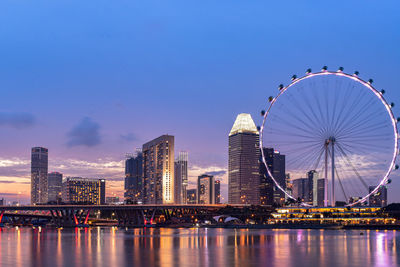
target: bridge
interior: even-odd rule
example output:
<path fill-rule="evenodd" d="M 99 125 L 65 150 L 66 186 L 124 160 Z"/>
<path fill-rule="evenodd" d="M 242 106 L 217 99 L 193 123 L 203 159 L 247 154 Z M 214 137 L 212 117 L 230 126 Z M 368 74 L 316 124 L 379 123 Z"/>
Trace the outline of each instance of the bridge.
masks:
<path fill-rule="evenodd" d="M 30 222 L 34 219 L 46 219 L 48 223 L 60 227 L 67 227 L 86 226 L 98 220 L 107 221 L 112 225 L 127 227 L 142 227 L 155 224 L 162 225 L 169 225 L 173 224 L 178 225 L 191 224 L 202 221 L 207 220 L 211 221 L 214 216 L 227 215 L 235 217 L 244 222 L 250 220 L 257 222 L 262 222 L 269 218 L 273 210 L 270 206 L 236 205 L 214 204 L 146 204 L 142 205 L 45 205 L 23 206 L 0 206 L 0 224 L 5 221 L 4 218 L 11 218 L 11 222 Z"/>

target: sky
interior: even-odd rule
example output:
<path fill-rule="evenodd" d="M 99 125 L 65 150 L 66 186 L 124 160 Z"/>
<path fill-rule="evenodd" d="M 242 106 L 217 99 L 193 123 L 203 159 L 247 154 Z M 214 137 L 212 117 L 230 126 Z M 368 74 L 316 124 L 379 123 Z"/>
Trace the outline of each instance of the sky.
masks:
<path fill-rule="evenodd" d="M 400 21 L 398 1 L 259 1 L 153 1 L 86 1 L 66 0 L 52 1 L 2 0 L 0 7 L 0 196 L 10 200 L 29 201 L 30 187 L 30 148 L 36 145 L 49 148 L 49 171 L 60 171 L 66 176 L 100 177 L 108 179 L 107 193 L 122 196 L 123 161 L 125 153 L 132 152 L 146 142 L 163 134 L 174 134 L 176 151 L 188 151 L 190 184 L 194 187 L 196 176 L 210 171 L 223 181 L 223 194 L 226 198 L 227 184 L 228 134 L 238 113 L 251 113 L 256 124 L 261 124 L 260 110 L 265 109 L 268 96 L 277 94 L 277 84 L 288 84 L 293 74 L 302 75 L 308 67 L 318 71 L 324 65 L 335 71 L 340 65 L 348 72 L 359 71 L 362 78 L 373 78 L 376 88 L 385 88 L 387 100 L 395 102 L 400 99 L 400 92 L 397 81 L 400 68 Z M 394 178 L 389 190 L 389 202 L 400 201 L 400 180 Z M 399 116 L 399 105 L 392 110 Z"/>

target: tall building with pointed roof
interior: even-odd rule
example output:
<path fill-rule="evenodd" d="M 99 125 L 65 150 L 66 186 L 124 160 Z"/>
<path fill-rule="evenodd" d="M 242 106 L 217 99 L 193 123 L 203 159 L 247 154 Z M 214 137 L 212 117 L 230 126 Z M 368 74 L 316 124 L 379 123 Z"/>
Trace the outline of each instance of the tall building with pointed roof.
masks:
<path fill-rule="evenodd" d="M 259 133 L 250 114 L 243 113 L 238 115 L 229 134 L 229 183 L 228 202 L 231 204 L 252 204 L 256 205 L 260 203 L 259 194 L 259 186 L 260 182 L 259 177 L 259 159 L 260 155 L 259 140 Z"/>

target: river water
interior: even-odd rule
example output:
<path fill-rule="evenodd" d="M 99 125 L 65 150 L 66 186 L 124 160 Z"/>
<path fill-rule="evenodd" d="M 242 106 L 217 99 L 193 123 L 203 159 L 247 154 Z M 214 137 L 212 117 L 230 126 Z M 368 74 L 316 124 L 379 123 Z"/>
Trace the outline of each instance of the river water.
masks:
<path fill-rule="evenodd" d="M 400 250 L 400 231 L 339 230 L 313 230 L 213 229 L 166 229 L 149 228 L 145 229 L 92 228 L 77 229 L 25 228 L 0 228 L 0 266 L 160 266 L 236 266 L 240 267 L 257 266 L 377 266 L 395 266 L 400 265 L 398 254 Z"/>

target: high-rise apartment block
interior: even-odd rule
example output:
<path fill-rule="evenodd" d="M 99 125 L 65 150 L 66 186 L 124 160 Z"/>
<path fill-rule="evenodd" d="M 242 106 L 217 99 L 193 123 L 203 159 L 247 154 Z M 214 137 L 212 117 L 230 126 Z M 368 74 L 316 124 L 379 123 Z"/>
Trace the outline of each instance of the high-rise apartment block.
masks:
<path fill-rule="evenodd" d="M 197 194 L 197 204 L 215 204 L 215 184 L 214 177 L 211 175 L 207 175 L 205 174 L 198 177 Z"/>
<path fill-rule="evenodd" d="M 52 173 L 48 173 L 48 201 L 51 202 L 55 202 L 59 203 L 61 201 L 62 197 L 62 182 L 63 176 L 61 173 L 57 172 L 50 172 Z"/>
<path fill-rule="evenodd" d="M 142 153 L 139 149 L 136 154 L 137 155 L 127 154 L 125 162 L 125 188 L 124 197 L 126 203 L 142 203 L 143 201 L 143 157 Z"/>
<path fill-rule="evenodd" d="M 100 205 L 105 204 L 105 179 L 92 179 L 77 177 L 67 177 L 63 182 L 63 188 L 62 197 L 63 201 L 67 203 L 78 204 L 83 204 Z"/>
<path fill-rule="evenodd" d="M 311 171 L 307 172 L 308 184 L 308 191 L 309 195 L 307 200 L 308 204 L 315 206 L 318 206 L 318 184 L 319 176 L 318 172 L 314 170 L 309 170 Z"/>
<path fill-rule="evenodd" d="M 186 204 L 187 198 L 188 175 L 188 153 L 186 152 L 179 152 L 178 157 L 175 162 L 175 180 L 174 178 L 175 184 L 174 192 L 175 196 L 175 203 L 178 204 Z"/>
<path fill-rule="evenodd" d="M 228 201 L 231 204 L 252 204 L 256 205 L 260 203 L 259 190 L 258 190 L 260 182 L 259 167 L 259 157 L 260 153 L 259 146 L 259 133 L 250 114 L 243 113 L 238 115 L 229 134 L 229 170 L 228 174 L 229 178 Z"/>
<path fill-rule="evenodd" d="M 31 204 L 47 203 L 48 201 L 48 149 L 41 147 L 33 147 L 31 151 Z"/>
<path fill-rule="evenodd" d="M 143 200 L 145 204 L 167 204 L 174 203 L 174 184 L 174 136 L 168 135 L 163 135 L 143 145 Z"/>

